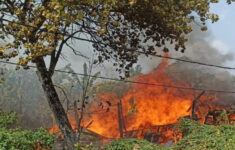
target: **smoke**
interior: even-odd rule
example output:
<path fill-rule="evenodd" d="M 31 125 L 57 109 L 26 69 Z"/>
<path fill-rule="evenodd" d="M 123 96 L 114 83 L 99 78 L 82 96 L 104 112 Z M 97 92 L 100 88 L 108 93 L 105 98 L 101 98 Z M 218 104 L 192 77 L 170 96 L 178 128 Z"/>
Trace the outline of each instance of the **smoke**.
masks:
<path fill-rule="evenodd" d="M 216 68 L 181 62 L 169 60 L 169 66 L 167 72 L 170 77 L 175 80 L 187 80 L 193 88 L 198 88 L 218 90 L 222 90 L 233 91 L 235 78 L 231 72 L 227 70 Z M 201 32 L 199 28 L 195 27 L 193 32 L 188 37 L 189 40 L 186 45 L 186 49 L 185 53 L 176 52 L 172 46 L 169 47 L 173 50 L 170 50 L 169 54 L 173 57 L 191 60 L 205 63 L 219 65 L 223 65 L 228 64 L 234 60 L 234 54 L 230 52 L 225 48 L 216 42 L 211 32 Z M 49 111 L 46 101 L 41 90 L 34 90 L 38 92 L 34 94 L 32 88 L 25 87 L 19 85 L 19 88 L 22 88 L 22 91 L 25 91 L 23 98 L 26 103 L 31 104 L 24 109 L 28 111 L 24 114 L 29 114 L 29 116 L 25 116 L 25 122 L 22 124 L 27 124 L 31 120 L 30 126 L 40 126 L 44 119 L 41 110 L 45 110 Z M 93 51 L 91 44 L 84 42 L 76 42 L 72 44 L 80 54 L 76 56 L 67 46 L 64 50 L 63 56 L 59 62 L 57 68 L 60 68 L 64 66 L 69 63 L 71 63 L 74 70 L 79 73 L 83 73 L 83 63 L 90 61 L 95 54 Z M 149 57 L 144 56 L 140 56 L 140 60 L 138 62 L 143 68 L 142 72 L 147 73 L 151 71 L 157 67 L 162 60 L 162 58 L 158 58 L 153 56 Z M 100 71 L 102 76 L 108 76 L 117 77 L 118 74 L 113 67 L 111 62 L 107 62 L 103 64 L 98 66 L 94 66 L 93 72 Z M 230 105 L 235 104 L 235 94 L 216 93 L 219 99 L 219 104 L 226 104 Z M 39 85 L 39 81 L 30 81 L 30 86 L 34 83 Z M 162 50 L 158 48 L 158 54 L 163 54 Z M 46 108 L 42 109 L 38 106 L 43 106 Z M 91 59 L 84 58 L 81 54 L 89 58 Z M 43 114 L 50 114 L 50 112 L 46 112 Z M 37 79 L 35 74 L 33 78 Z M 11 86 L 15 86 L 14 82 Z M 32 113 L 35 113 L 32 117 Z M 39 116 L 42 119 L 38 119 Z M 36 88 L 40 89 L 40 87 Z M 34 125 L 32 125 L 34 121 Z"/>
<path fill-rule="evenodd" d="M 166 46 L 170 47 L 170 53 L 169 51 L 170 56 L 178 58 L 184 57 L 182 58 L 200 62 L 211 64 L 219 65 L 223 65 L 234 60 L 234 54 L 230 52 L 228 52 L 228 48 L 225 48 L 225 46 L 220 46 L 218 43 L 213 36 L 213 35 L 210 31 L 202 32 L 199 27 L 195 26 L 194 25 L 194 29 L 192 33 L 191 33 L 187 36 L 188 40 L 186 44 L 186 50 L 184 53 L 177 51 L 175 51 L 173 46 L 172 45 L 168 45 Z M 144 57 L 146 56 L 141 56 L 139 61 L 138 63 L 142 65 L 145 69 L 144 72 L 148 72 L 155 68 L 161 61 L 162 59 L 153 56 L 149 58 Z M 163 53 L 162 49 L 157 48 L 157 53 L 163 55 Z M 176 61 L 173 61 L 169 60 L 170 63 L 174 63 Z M 199 67 L 197 66 L 192 66 L 195 67 Z"/>
<path fill-rule="evenodd" d="M 186 59 L 204 63 L 211 64 L 226 66 L 230 66 L 234 60 L 234 55 L 222 42 L 215 39 L 211 31 L 201 32 L 199 25 L 194 25 L 194 31 L 187 36 L 188 40 L 186 44 L 186 51 L 183 53 L 174 50 L 174 48 L 171 44 L 167 46 L 171 48 L 169 54 L 172 57 Z M 175 61 L 173 60 L 168 60 L 170 65 L 168 70 L 168 74 L 176 78 L 184 80 L 186 75 L 193 88 L 201 88 L 217 90 L 222 90 L 233 91 L 235 78 L 233 74 L 232 70 L 228 70 L 188 63 Z M 151 56 L 147 57 L 143 55 L 141 55 L 138 62 L 143 68 L 142 72 L 147 73 L 151 71 L 157 67 L 162 60 L 162 58 Z M 117 77 L 119 76 L 112 64 L 112 62 L 105 62 L 105 63 L 94 67 L 93 72 L 101 71 L 102 76 Z M 69 49 L 66 49 L 69 60 L 67 63 L 71 63 L 74 69 L 78 72 L 82 72 L 82 64 L 90 60 L 83 57 L 74 55 Z M 79 43 L 75 43 L 75 47 L 83 54 L 89 58 L 95 57 L 91 44 L 84 42 Z M 235 94 L 230 94 L 220 93 L 221 99 L 230 103 L 235 103 Z M 164 54 L 162 50 L 158 48 L 157 50 L 158 54 Z M 63 60 L 61 64 L 64 64 Z"/>
<path fill-rule="evenodd" d="M 188 48 L 184 56 L 195 61 L 211 64 L 226 66 L 231 66 L 231 63 L 234 59 L 234 55 L 231 51 L 229 52 L 227 48 L 223 46 L 216 45 L 217 47 L 213 44 L 215 40 L 210 32 L 201 32 L 196 29 L 189 37 L 189 41 L 187 44 Z M 199 85 L 194 85 L 207 89 L 233 91 L 234 87 L 234 83 L 235 79 L 232 71 L 213 67 L 210 67 L 183 63 L 179 63 L 178 68 L 173 68 L 183 73 L 180 78 L 184 79 L 186 75 L 190 75 L 193 79 L 191 80 L 192 84 L 196 83 Z M 219 103 L 224 104 L 230 105 L 235 104 L 235 94 L 221 93 L 216 93 L 219 99 Z"/>
<path fill-rule="evenodd" d="M 216 90 L 233 91 L 235 84 L 234 85 L 235 78 L 232 71 L 218 68 L 205 66 L 177 61 L 169 60 L 169 66 L 167 72 L 172 79 L 184 81 L 187 80 L 188 83 L 190 83 L 192 88 L 199 88 Z M 220 42 L 216 41 L 211 32 L 201 32 L 198 27 L 194 27 L 194 31 L 188 36 L 188 41 L 186 45 L 186 49 L 185 53 L 178 52 L 174 50 L 172 46 L 170 46 L 172 50 L 168 53 L 172 57 L 195 61 L 204 63 L 211 64 L 226 66 L 231 66 L 231 63 L 234 59 L 234 54 L 228 50 L 229 49 Z M 138 63 L 142 65 L 142 68 L 144 68 L 144 72 L 147 73 L 156 68 L 163 59 L 152 56 L 150 60 L 142 57 Z M 235 94 L 221 93 L 215 93 L 218 97 L 220 104 L 224 104 L 229 105 L 235 104 Z M 159 48 L 159 54 L 163 54 Z"/>

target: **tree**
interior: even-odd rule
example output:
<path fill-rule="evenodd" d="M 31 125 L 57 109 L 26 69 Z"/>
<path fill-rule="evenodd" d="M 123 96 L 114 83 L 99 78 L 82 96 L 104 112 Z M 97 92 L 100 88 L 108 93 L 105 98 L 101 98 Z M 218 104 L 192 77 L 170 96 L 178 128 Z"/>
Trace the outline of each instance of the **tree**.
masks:
<path fill-rule="evenodd" d="M 48 102 L 51 109 L 70 149 L 71 149 L 76 140 L 74 131 L 72 129 L 51 79 L 53 75 L 56 65 L 61 55 L 63 49 L 66 45 L 73 50 L 75 54 L 79 54 L 69 43 L 70 39 L 91 42 L 98 55 L 98 62 L 103 62 L 104 60 L 113 59 L 114 61 L 113 65 L 117 67 L 117 71 L 124 72 L 128 77 L 128 71 L 137 60 L 140 54 L 145 54 L 147 55 L 156 53 L 155 47 L 162 47 L 165 52 L 169 50 L 165 47 L 165 43 L 169 42 L 175 45 L 176 50 L 180 49 L 183 53 L 187 39 L 184 36 L 192 31 L 191 23 L 199 18 L 202 25 L 202 30 L 206 30 L 206 22 L 208 19 L 214 22 L 218 20 L 218 16 L 214 14 L 209 14 L 209 7 L 210 3 L 215 3 L 220 0 L 177 0 L 179 1 L 169 0 L 164 1 L 158 0 L 81 0 L 22 0 L 2 0 L 0 3 L 0 37 L 6 41 L 0 48 L 0 58 L 5 59 L 9 59 L 14 57 L 18 57 L 18 63 L 28 70 L 28 63 L 31 62 L 35 64 L 37 69 L 37 73 L 41 83 Z M 49 67 L 46 66 L 45 59 L 45 55 L 50 57 Z M 231 0 L 226 1 L 231 4 Z"/>
<path fill-rule="evenodd" d="M 74 117 L 76 121 L 77 136 L 77 140 L 80 140 L 81 134 L 83 129 L 82 124 L 84 117 L 85 108 L 87 108 L 89 103 L 92 101 L 90 97 L 93 92 L 93 86 L 95 81 L 100 74 L 100 72 L 96 72 L 93 76 L 92 74 L 93 64 L 94 66 L 93 61 L 90 61 L 88 67 L 87 63 L 84 63 L 83 66 L 83 75 L 85 76 L 80 77 L 77 75 L 71 66 L 71 64 L 66 65 L 63 69 L 64 70 L 72 73 L 71 76 L 67 76 L 68 82 L 65 83 L 72 83 L 72 87 L 70 89 L 74 88 L 73 89 L 73 91 L 76 92 L 76 97 L 73 97 L 73 99 L 72 104 L 73 104 L 72 108 L 73 109 L 69 108 L 69 104 L 71 101 L 69 103 L 69 99 L 67 102 L 67 110 L 69 110 L 69 109 L 74 111 Z M 70 95 L 72 94 L 71 92 L 72 90 L 70 91 Z"/>

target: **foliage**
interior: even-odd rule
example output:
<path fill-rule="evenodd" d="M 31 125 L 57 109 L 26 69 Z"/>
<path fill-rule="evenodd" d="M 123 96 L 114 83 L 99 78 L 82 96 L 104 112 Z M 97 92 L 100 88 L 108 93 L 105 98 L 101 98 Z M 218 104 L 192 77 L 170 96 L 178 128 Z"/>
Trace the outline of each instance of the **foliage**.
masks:
<path fill-rule="evenodd" d="M 0 128 L 0 149 L 5 150 L 28 150 L 37 149 L 37 147 L 47 148 L 52 147 L 53 141 L 53 136 L 48 133 L 45 129 L 41 129 L 38 131 L 34 132 L 29 130 L 25 130 L 23 131 L 19 129 L 11 129 L 9 130 Z"/>
<path fill-rule="evenodd" d="M 51 148 L 53 143 L 54 139 L 53 135 L 50 135 L 46 130 L 41 128 L 35 132 L 30 130 L 22 130 L 18 128 L 13 129 L 9 128 L 8 129 L 9 125 L 11 125 L 15 124 L 16 120 L 16 116 L 15 113 L 13 113 L 7 114 L 2 111 L 0 111 L 0 149 L 3 150 L 31 150 L 39 148 L 39 147 L 45 149 Z"/>
<path fill-rule="evenodd" d="M 85 145 L 85 146 L 80 143 L 76 143 L 75 146 L 75 150 L 96 150 L 96 149 L 93 145 L 92 143 L 91 143 L 87 145 Z"/>
<path fill-rule="evenodd" d="M 121 139 L 119 140 L 115 140 L 110 144 L 103 149 L 106 150 L 139 150 L 137 149 L 142 150 L 164 150 L 165 148 L 149 142 L 145 140 L 131 139 Z"/>
<path fill-rule="evenodd" d="M 162 149 L 175 150 L 196 150 L 200 149 L 205 150 L 233 150 L 235 146 L 235 125 L 231 125 L 227 124 L 215 126 L 211 125 L 204 125 L 192 120 L 182 118 L 179 124 L 176 129 L 180 129 L 183 133 L 184 136 L 182 140 L 181 140 L 176 144 L 168 148 L 161 147 L 149 142 L 144 140 L 130 139 L 122 139 L 113 141 L 112 143 L 107 145 L 104 149 L 107 150 L 135 150 L 139 149 L 144 150 L 144 149 L 149 150 L 153 149 L 154 150 Z"/>
<path fill-rule="evenodd" d="M 205 150 L 233 150 L 235 146 L 235 125 L 229 125 L 227 124 L 215 126 L 209 125 L 205 125 L 198 123 L 198 122 L 186 119 L 182 119 L 180 122 L 180 126 L 179 126 L 182 131 L 184 135 L 184 138 L 176 144 L 173 148 L 175 150 L 183 150 L 181 149 L 188 150 L 196 150 L 200 149 Z"/>
<path fill-rule="evenodd" d="M 0 128 L 8 127 L 8 126 L 16 123 L 17 121 L 16 117 L 16 113 L 12 112 L 7 114 L 8 113 L 6 113 L 1 110 L 0 111 Z"/>
<path fill-rule="evenodd" d="M 183 0 L 175 1 L 169 0 L 165 1 L 157 0 L 101 0 L 72 0 L 68 1 L 64 0 L 30 0 L 22 1 L 18 0 L 12 1 L 4 0 L 0 2 L 1 13 L 0 11 L 0 37 L 10 39 L 4 45 L 0 47 L 0 58 L 10 58 L 20 56 L 18 63 L 27 68 L 28 62 L 47 55 L 51 55 L 51 60 L 50 71 L 54 71 L 55 66 L 61 53 L 63 47 L 71 37 L 77 40 L 91 42 L 98 55 L 99 62 L 113 58 L 120 61 L 115 61 L 114 65 L 119 67 L 118 71 L 131 69 L 132 64 L 137 62 L 139 53 L 150 54 L 156 54 L 155 46 L 167 51 L 166 43 L 174 44 L 176 50 L 180 49 L 184 52 L 186 39 L 185 35 L 192 31 L 192 22 L 196 21 L 202 25 L 201 31 L 207 30 L 206 21 L 210 20 L 215 23 L 219 18 L 218 15 L 209 13 L 210 3 L 216 3 L 220 0 Z M 227 0 L 227 3 L 231 3 L 232 0 Z M 75 49 L 69 47 L 76 53 Z"/>

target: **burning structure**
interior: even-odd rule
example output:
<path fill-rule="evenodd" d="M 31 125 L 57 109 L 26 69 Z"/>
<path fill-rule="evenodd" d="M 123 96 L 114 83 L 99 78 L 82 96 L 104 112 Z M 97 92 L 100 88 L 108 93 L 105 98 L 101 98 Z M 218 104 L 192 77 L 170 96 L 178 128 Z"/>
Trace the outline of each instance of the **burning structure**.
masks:
<path fill-rule="evenodd" d="M 87 113 L 84 118 L 82 125 L 91 131 L 103 136 L 101 137 L 112 138 L 127 137 L 144 139 L 161 144 L 171 141 L 177 142 L 181 137 L 183 135 L 176 134 L 174 127 L 181 117 L 189 117 L 202 123 L 211 124 L 218 124 L 216 122 L 222 111 L 228 114 L 227 122 L 231 122 L 235 120 L 235 111 L 224 105 L 217 105 L 219 99 L 216 93 L 204 91 L 192 88 L 191 83 L 186 80 L 176 80 L 167 73 L 169 66 L 168 62 L 165 58 L 160 65 L 150 73 L 138 76 L 134 80 L 134 82 L 124 96 L 120 98 L 114 93 L 98 93 L 96 98 L 100 100 L 94 103 L 89 107 L 89 112 L 100 112 L 98 113 Z M 73 125 L 75 127 L 76 121 L 70 117 Z M 55 130 L 54 126 L 53 130 Z"/>

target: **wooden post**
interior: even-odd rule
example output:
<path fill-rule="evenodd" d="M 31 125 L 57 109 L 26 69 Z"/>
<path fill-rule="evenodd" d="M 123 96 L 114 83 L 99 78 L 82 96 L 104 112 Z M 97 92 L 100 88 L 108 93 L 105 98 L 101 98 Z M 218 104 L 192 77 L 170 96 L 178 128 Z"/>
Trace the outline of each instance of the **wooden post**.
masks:
<path fill-rule="evenodd" d="M 79 120 L 78 113 L 77 101 L 75 99 L 74 104 L 74 115 L 76 122 L 76 128 L 79 133 L 80 128 L 79 130 L 79 123 L 78 125 Z"/>
<path fill-rule="evenodd" d="M 122 119 L 121 115 L 122 117 L 121 111 L 121 107 L 120 103 L 117 104 L 118 114 L 118 118 L 119 128 L 120 134 L 120 138 L 123 138 L 123 124 Z"/>
<path fill-rule="evenodd" d="M 200 100 L 200 98 L 205 92 L 206 91 L 202 91 L 193 101 L 192 108 L 192 118 L 193 120 L 197 120 L 196 109 L 196 105 L 199 98 Z"/>
<path fill-rule="evenodd" d="M 122 102 L 122 100 L 120 100 L 120 106 L 121 114 L 121 118 L 123 126 L 124 134 L 126 132 L 126 128 L 125 121 L 123 115 Z"/>

